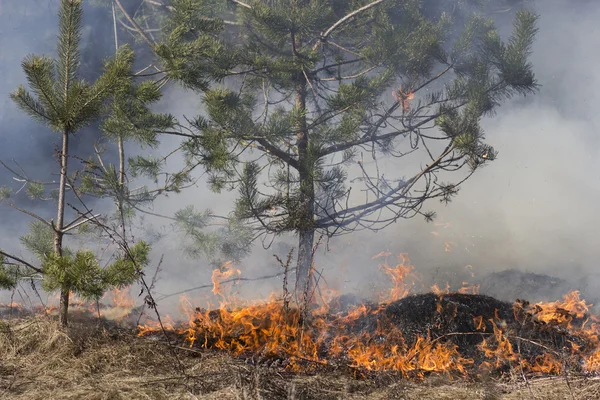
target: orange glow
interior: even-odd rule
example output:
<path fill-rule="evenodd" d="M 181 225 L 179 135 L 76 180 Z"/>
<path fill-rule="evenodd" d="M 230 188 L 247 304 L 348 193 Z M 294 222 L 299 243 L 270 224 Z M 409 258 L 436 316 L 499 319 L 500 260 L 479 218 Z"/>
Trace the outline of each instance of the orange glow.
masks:
<path fill-rule="evenodd" d="M 398 258 L 399 263 L 392 267 L 388 264 L 388 259 L 391 253 L 380 253 L 371 259 L 384 258 L 384 262 L 379 265 L 380 270 L 387 274 L 393 283 L 393 287 L 387 296 L 382 296 L 381 301 L 384 302 L 392 302 L 403 298 L 409 295 L 418 279 L 414 273 L 414 267 L 411 263 L 407 253 L 400 254 Z"/>
<path fill-rule="evenodd" d="M 163 328 L 183 336 L 188 345 L 206 349 L 219 349 L 238 355 L 245 352 L 267 354 L 288 359 L 287 370 L 307 372 L 307 361 L 325 365 L 330 364 L 332 358 L 345 360 L 350 367 L 365 371 L 394 371 L 408 377 L 423 378 L 427 372 L 466 375 L 476 361 L 460 354 L 456 345 L 431 337 L 429 333 L 417 336 L 409 346 L 399 328 L 382 320 L 378 320 L 375 332 L 362 330 L 357 325 L 384 310 L 385 305 L 411 294 L 418 279 L 407 254 L 401 254 L 395 266 L 389 264 L 391 253 L 382 251 L 372 259 L 383 259 L 378 268 L 390 278 L 390 289 L 381 294 L 381 303 L 377 305 L 361 304 L 335 316 L 329 315 L 329 305 L 340 295 L 335 289 L 323 288 L 309 318 L 310 324 L 305 324 L 302 312 L 296 307 L 284 308 L 282 299 L 274 294 L 264 302 L 244 302 L 223 292 L 221 282 L 241 273 L 229 263 L 213 272 L 213 293 L 222 299 L 218 309 L 208 310 L 196 307 L 186 298 L 181 298 L 181 307 L 188 320 L 187 327 L 180 324 L 177 328 L 171 318 L 164 318 Z M 484 337 L 478 347 L 486 360 L 477 364 L 479 371 L 519 366 L 527 374 L 561 374 L 564 367 L 554 353 L 544 352 L 532 359 L 522 359 L 514 344 L 515 334 L 500 317 L 496 308 L 493 318 L 485 320 L 483 316 L 472 315 L 474 332 L 478 332 Z M 577 328 L 571 327 L 575 319 L 583 319 L 591 307 L 580 299 L 577 291 L 564 296 L 562 301 L 536 304 L 532 306 L 515 303 L 515 318 L 524 313 L 542 323 L 560 324 L 588 343 L 588 348 L 571 342 L 571 351 L 582 355 L 582 364 L 587 372 L 600 372 L 600 341 L 598 337 L 600 319 L 589 317 Z M 442 304 L 443 296 L 451 293 L 449 283 L 442 289 L 436 284 L 430 288 L 439 298 L 436 307 L 437 312 L 452 318 L 457 318 L 458 307 Z M 161 327 L 155 321 L 138 327 L 140 336 L 159 331 Z M 464 282 L 457 293 L 476 294 L 480 287 Z"/>
<path fill-rule="evenodd" d="M 181 338 L 183 345 L 200 349 L 223 350 L 235 356 L 254 354 L 284 360 L 286 369 L 293 372 L 314 372 L 317 365 L 344 366 L 351 368 L 359 375 L 372 371 L 395 372 L 405 377 L 421 379 L 431 373 L 470 377 L 472 373 L 487 371 L 502 373 L 516 367 L 525 375 L 558 375 L 565 372 L 567 358 L 573 358 L 584 373 L 600 373 L 600 317 L 589 314 L 592 307 L 581 298 L 578 291 L 567 294 L 560 301 L 532 304 L 517 301 L 513 307 L 513 315 L 505 321 L 500 317 L 508 310 L 500 307 L 492 314 L 491 309 L 460 315 L 465 309 L 459 302 L 463 297 L 456 294 L 474 295 L 478 293 L 480 287 L 467 282 L 452 290 L 449 283 L 431 286 L 437 314 L 433 314 L 431 296 L 427 297 L 428 326 L 407 331 L 400 314 L 390 314 L 388 305 L 416 293 L 421 282 L 409 257 L 405 252 L 394 259 L 391 252 L 382 252 L 373 257 L 390 285 L 379 293 L 379 302 L 367 302 L 346 308 L 339 291 L 322 284 L 310 309 L 306 310 L 274 293 L 262 301 L 241 300 L 231 287 L 242 273 L 229 261 L 212 272 L 212 294 L 206 299 L 218 305 L 199 307 L 188 297 L 180 297 L 180 311 L 184 319 L 165 315 L 160 322 L 151 320 L 151 314 L 138 328 L 138 336 L 167 332 Z M 107 293 L 103 303 L 90 303 L 73 296 L 71 303 L 73 309 L 97 314 L 98 308 L 103 317 L 115 319 L 131 314 L 135 304 L 128 287 Z M 522 328 L 527 323 L 543 332 L 559 333 L 563 339 L 559 347 L 554 347 L 550 340 L 532 340 Z M 471 345 L 473 353 L 461 354 L 463 342 L 450 339 L 462 335 L 478 340 Z M 56 310 L 57 296 L 49 300 L 49 310 Z M 525 346 L 536 349 L 524 356 L 520 353 Z M 450 322 L 451 332 L 442 331 Z M 473 266 L 464 267 L 472 272 Z"/>
<path fill-rule="evenodd" d="M 401 88 L 392 93 L 394 99 L 400 103 L 401 103 L 404 113 L 405 112 L 409 111 L 410 107 L 410 103 L 409 102 L 414 99 L 415 95 L 411 88 L 405 91 Z"/>
<path fill-rule="evenodd" d="M 219 269 L 214 269 L 212 275 L 211 280 L 213 284 L 213 288 L 212 292 L 216 295 L 220 295 L 225 301 L 225 297 L 221 290 L 221 282 L 230 278 L 237 274 L 239 276 L 242 272 L 238 269 L 234 269 L 232 266 L 232 262 L 228 261 Z"/>

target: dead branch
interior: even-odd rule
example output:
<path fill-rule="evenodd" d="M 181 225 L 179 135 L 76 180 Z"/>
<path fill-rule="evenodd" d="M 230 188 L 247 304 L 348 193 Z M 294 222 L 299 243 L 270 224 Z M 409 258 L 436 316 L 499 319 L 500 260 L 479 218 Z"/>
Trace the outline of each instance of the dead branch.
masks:
<path fill-rule="evenodd" d="M 30 263 L 18 257 L 5 252 L 1 250 L 0 251 L 0 255 L 2 255 L 20 263 L 28 267 L 41 274 L 43 274 L 43 270 L 39 268 L 34 266 Z"/>

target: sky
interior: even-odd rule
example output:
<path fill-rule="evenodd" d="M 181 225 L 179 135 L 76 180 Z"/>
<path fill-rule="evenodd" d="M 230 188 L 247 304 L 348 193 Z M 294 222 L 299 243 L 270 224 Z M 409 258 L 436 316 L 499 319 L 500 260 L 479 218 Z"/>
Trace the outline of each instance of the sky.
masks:
<path fill-rule="evenodd" d="M 363 232 L 331 241 L 328 253 L 323 245 L 318 254 L 317 267 L 329 273 L 329 284 L 344 291 L 365 292 L 372 284 L 374 289 L 387 283 L 371 256 L 381 252 L 408 253 L 417 270 L 430 280 L 442 281 L 463 274 L 466 266 L 478 276 L 510 268 L 571 278 L 585 277 L 591 284 L 600 286 L 600 248 L 597 244 L 597 228 L 600 224 L 597 202 L 600 198 L 600 106 L 600 81 L 597 22 L 600 17 L 600 3 L 592 1 L 537 0 L 530 3 L 539 15 L 539 32 L 533 47 L 532 61 L 540 89 L 535 95 L 509 101 L 498 110 L 497 115 L 483 121 L 487 140 L 499 153 L 498 159 L 478 172 L 465 183 L 456 199 L 447 206 L 431 204 L 438 214 L 437 222 L 427 224 L 420 218 L 399 222 L 378 233 Z M 14 157 L 24 169 L 40 179 L 57 166 L 47 151 L 58 138 L 17 110 L 8 97 L 9 93 L 26 80 L 19 66 L 21 58 L 30 53 L 52 54 L 55 45 L 57 0 L 21 0 L 17 8 L 11 0 L 0 0 L 0 101 L 0 159 L 9 163 Z M 157 291 L 164 294 L 210 282 L 210 265 L 204 260 L 190 260 L 182 254 L 179 236 L 171 235 L 154 245 L 154 266 L 163 254 L 162 272 Z M 158 201 L 153 210 L 168 215 L 188 204 L 226 214 L 233 196 L 209 193 L 202 185 Z M 18 249 L 17 237 L 26 231 L 28 220 L 0 204 L 0 247 Z M 191 93 L 182 94 L 180 88 L 170 87 L 158 108 L 159 112 L 169 107 L 177 115 L 194 115 L 200 107 L 197 98 Z M 239 265 L 245 276 L 255 276 L 277 271 L 278 267 L 272 256 L 274 248 L 264 250 L 259 243 L 251 256 Z M 85 44 L 108 43 L 97 34 L 106 28 L 106 10 L 86 7 L 86 21 L 91 22 L 82 39 Z M 243 289 L 259 296 L 266 296 L 279 282 L 262 282 Z M 98 45 L 99 53 L 87 57 L 91 62 L 108 54 L 110 45 Z M 10 172 L 0 170 L 0 184 L 13 184 Z M 176 147 L 176 139 L 165 139 L 158 152 Z M 50 212 L 48 207 L 31 202 L 28 206 L 43 214 Z M 170 227 L 157 227 L 157 231 L 171 232 Z M 83 139 L 75 145 L 85 147 Z"/>

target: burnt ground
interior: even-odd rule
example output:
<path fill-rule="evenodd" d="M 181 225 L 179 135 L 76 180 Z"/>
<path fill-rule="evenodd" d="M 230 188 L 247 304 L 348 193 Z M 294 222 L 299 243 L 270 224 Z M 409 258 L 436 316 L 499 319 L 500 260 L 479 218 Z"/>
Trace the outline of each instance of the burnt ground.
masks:
<path fill-rule="evenodd" d="M 566 354 L 573 354 L 573 349 L 578 348 L 577 353 L 582 355 L 589 354 L 595 350 L 597 342 L 585 335 L 581 335 L 576 331 L 590 318 L 589 314 L 578 317 L 560 309 L 561 316 L 568 318 L 574 330 L 566 329 L 566 324 L 557 320 L 542 322 L 537 318 L 537 309 L 524 300 L 513 303 L 504 302 L 489 296 L 452 293 L 439 296 L 433 293 L 410 296 L 388 305 L 379 316 L 380 324 L 387 324 L 399 328 L 408 344 L 412 344 L 419 335 L 454 344 L 463 357 L 475 360 L 475 366 L 490 359 L 485 357 L 479 347 L 485 339 L 490 344 L 498 345 L 498 332 L 501 340 L 507 340 L 523 360 L 533 363 L 540 357 L 550 353 L 566 362 L 572 363 L 572 368 L 578 369 L 582 361 L 577 357 L 569 358 Z M 511 364 L 507 362 L 496 372 L 504 372 Z"/>
<path fill-rule="evenodd" d="M 0 320 L 0 398 L 7 400 L 72 400 L 135 400 L 142 399 L 269 400 L 285 399 L 294 400 L 401 400 L 425 400 L 429 399 L 454 400 L 509 400 L 528 399 L 551 400 L 590 400 L 600 398 L 600 380 L 574 375 L 546 378 L 529 378 L 525 382 L 516 370 L 499 378 L 488 376 L 471 379 L 451 380 L 446 376 L 431 377 L 419 382 L 401 379 L 394 375 L 382 373 L 359 379 L 342 371 L 325 370 L 315 374 L 292 374 L 262 365 L 252 365 L 221 352 L 209 351 L 196 352 L 181 348 L 172 348 L 159 341 L 136 337 L 133 331 L 119 328 L 113 324 L 89 320 L 75 320 L 67 332 L 60 332 L 54 320 L 41 316 L 31 318 Z"/>
<path fill-rule="evenodd" d="M 137 338 L 135 330 L 85 314 L 72 313 L 72 324 L 67 332 L 59 330 L 54 318 L 46 316 L 11 316 L 4 311 L 0 326 L 0 398 L 5 399 L 224 399 L 494 399 L 600 399 L 600 382 L 581 370 L 581 358 L 570 356 L 574 344 L 580 347 L 580 354 L 593 350 L 588 342 L 557 323 L 542 323 L 536 320 L 535 311 L 525 302 L 516 305 L 483 295 L 451 294 L 438 295 L 429 293 L 410 296 L 386 305 L 366 304 L 366 312 L 351 323 L 343 323 L 348 310 L 361 302 L 352 296 L 343 296 L 333 301 L 330 312 L 331 335 L 362 335 L 372 342 L 382 343 L 398 335 L 386 335 L 400 330 L 402 346 L 412 346 L 419 336 L 442 343 L 456 345 L 460 355 L 474 360 L 466 375 L 456 373 L 420 374 L 415 382 L 407 375 L 386 371 L 373 371 L 349 366 L 349 360 L 329 355 L 326 343 L 319 356 L 328 363 L 309 363 L 312 367 L 300 373 L 292 373 L 274 358 L 244 353 L 233 356 L 222 351 L 190 348 L 181 337 L 172 332 L 169 344 L 160 334 Z M 499 329 L 503 340 L 507 340 L 532 365 L 538 357 L 550 353 L 560 358 L 562 369 L 557 376 L 524 371 L 509 362 L 500 363 L 482 373 L 478 368 L 484 361 L 492 361 L 478 348 L 485 339 L 493 349 Z M 569 317 L 574 326 L 580 326 L 586 318 Z M 211 317 L 219 319 L 219 312 L 211 312 Z"/>
<path fill-rule="evenodd" d="M 347 318 L 352 306 L 361 303 L 350 296 L 344 296 L 333 300 L 330 314 L 319 316 L 320 321 L 326 320 L 325 324 L 317 323 L 311 334 L 311 324 L 307 324 L 309 333 L 313 337 L 325 337 L 318 345 L 318 360 L 327 360 L 327 367 L 337 366 L 357 374 L 369 375 L 374 369 L 361 364 L 356 364 L 346 353 L 357 346 L 381 345 L 388 351 L 395 346 L 405 352 L 413 348 L 419 339 L 426 338 L 429 344 L 427 350 L 437 343 L 458 350 L 457 357 L 472 360 L 468 375 L 477 375 L 484 366 L 487 371 L 499 377 L 513 368 L 517 359 L 523 360 L 531 366 L 536 365 L 544 356 L 550 356 L 556 365 L 554 373 L 569 369 L 576 373 L 584 372 L 584 360 L 594 352 L 598 344 L 597 339 L 566 328 L 566 324 L 558 320 L 543 322 L 537 318 L 537 309 L 526 302 L 508 303 L 489 296 L 452 293 L 440 295 L 430 293 L 409 296 L 389 304 L 378 305 L 366 303 L 364 312 L 357 317 Z M 256 332 L 270 332 L 270 326 L 281 323 L 276 319 L 272 321 L 252 319 L 233 327 L 223 336 L 221 331 L 212 330 L 201 321 L 197 320 L 196 343 L 206 348 L 218 347 L 221 342 L 238 344 L 245 348 L 256 348 L 258 342 L 269 340 L 267 336 L 262 336 Z M 251 354 L 246 352 L 241 355 L 252 360 L 257 358 L 279 366 L 288 366 L 290 361 L 297 361 L 297 357 L 284 350 L 275 350 L 267 353 Z M 559 315 L 569 320 L 574 328 L 581 327 L 590 315 L 577 317 L 564 310 L 559 310 Z M 214 326 L 220 326 L 221 311 L 212 311 L 208 314 Z M 300 364 L 308 370 L 320 370 L 311 361 L 300 358 Z M 404 377 L 423 376 L 423 370 L 409 369 Z M 170 337 L 181 345 L 186 346 L 185 335 Z M 256 327 L 254 331 L 248 331 L 248 325 Z M 490 372 L 487 368 L 490 363 L 494 365 Z M 489 354 L 484 353 L 484 343 Z M 327 327 L 324 334 L 323 326 Z"/>

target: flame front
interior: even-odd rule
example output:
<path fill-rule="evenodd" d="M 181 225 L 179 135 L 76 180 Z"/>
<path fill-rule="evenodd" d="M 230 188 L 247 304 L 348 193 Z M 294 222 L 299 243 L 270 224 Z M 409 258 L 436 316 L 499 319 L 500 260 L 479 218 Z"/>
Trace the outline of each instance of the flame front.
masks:
<path fill-rule="evenodd" d="M 224 350 L 235 356 L 256 355 L 282 360 L 288 370 L 306 372 L 323 365 L 333 366 L 344 364 L 361 374 L 371 371 L 391 371 L 410 377 L 421 378 L 430 373 L 466 376 L 473 372 L 519 367 L 524 374 L 562 374 L 566 365 L 561 355 L 543 343 L 520 337 L 500 316 L 498 309 L 491 318 L 470 314 L 472 332 L 463 333 L 457 332 L 434 336 L 428 330 L 408 339 L 397 325 L 381 316 L 388 305 L 411 295 L 419 279 L 407 254 L 401 254 L 395 264 L 389 264 L 391 253 L 383 252 L 372 258 L 383 260 L 378 267 L 389 279 L 391 287 L 381 295 L 378 303 L 356 305 L 342 312 L 332 312 L 331 305 L 339 309 L 338 291 L 323 287 L 309 311 L 291 306 L 280 297 L 273 295 L 265 301 L 250 302 L 239 299 L 226 285 L 233 284 L 241 272 L 228 262 L 212 274 L 213 294 L 219 298 L 219 307 L 215 309 L 195 307 L 188 298 L 181 298 L 181 308 L 187 317 L 187 325 L 175 324 L 172 318 L 164 318 L 161 325 L 151 321 L 139 327 L 139 335 L 144 336 L 164 329 L 182 336 L 190 347 Z M 580 298 L 578 291 L 567 295 L 560 301 L 530 305 L 518 301 L 513 307 L 515 321 L 524 323 L 534 321 L 537 325 L 565 329 L 575 339 L 564 345 L 587 372 L 600 372 L 600 358 L 599 319 L 589 315 L 590 305 Z M 434 307 L 440 318 L 457 319 L 458 309 L 449 302 L 443 303 L 444 296 L 452 296 L 449 283 L 442 289 L 435 284 L 431 289 L 439 299 Z M 447 340 L 450 335 L 475 335 L 481 339 L 473 348 L 479 355 L 465 356 L 454 342 Z M 464 281 L 455 294 L 465 296 L 477 294 L 479 287 Z M 534 356 L 525 359 L 521 354 L 522 346 L 532 346 L 540 351 Z"/>

